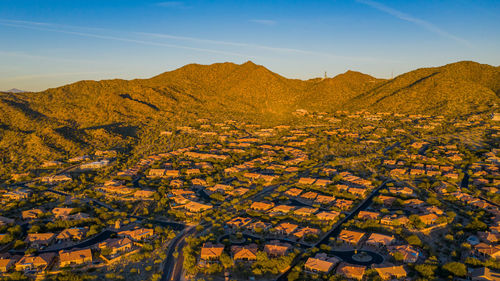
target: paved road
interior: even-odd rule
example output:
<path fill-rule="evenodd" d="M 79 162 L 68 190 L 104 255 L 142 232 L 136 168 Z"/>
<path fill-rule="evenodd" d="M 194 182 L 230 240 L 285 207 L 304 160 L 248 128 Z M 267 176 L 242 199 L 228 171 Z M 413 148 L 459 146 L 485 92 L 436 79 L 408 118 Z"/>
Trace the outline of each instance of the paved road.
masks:
<path fill-rule="evenodd" d="M 193 225 L 184 230 L 175 238 L 171 242 L 167 250 L 167 257 L 164 264 L 163 274 L 161 280 L 162 281 L 179 280 L 182 272 L 182 265 L 183 261 L 182 250 L 185 244 L 185 238 L 196 231 L 196 229 Z M 176 249 L 179 254 L 178 258 L 174 258 L 173 254 Z"/>

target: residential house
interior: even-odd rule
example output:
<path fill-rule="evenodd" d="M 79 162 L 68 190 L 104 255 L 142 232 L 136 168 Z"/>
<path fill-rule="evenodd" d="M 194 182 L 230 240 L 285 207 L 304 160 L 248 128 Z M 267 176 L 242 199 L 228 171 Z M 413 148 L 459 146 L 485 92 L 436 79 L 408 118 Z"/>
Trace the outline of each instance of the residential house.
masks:
<path fill-rule="evenodd" d="M 128 251 L 132 249 L 133 243 L 128 237 L 124 237 L 126 238 L 111 238 L 104 241 L 98 244 L 97 247 L 102 250 L 105 249 L 109 249 L 111 250 L 110 254 L 113 255 L 118 254 L 116 253 L 124 252 Z"/>
<path fill-rule="evenodd" d="M 232 255 L 234 260 L 237 261 L 241 260 L 242 261 L 252 261 L 256 260 L 257 256 L 256 256 L 258 249 L 257 245 L 255 244 L 251 244 L 246 246 L 233 245 L 231 248 Z"/>
<path fill-rule="evenodd" d="M 283 222 L 274 228 L 273 231 L 274 232 L 278 234 L 287 236 L 292 234 L 298 227 L 298 225 L 285 222 Z"/>
<path fill-rule="evenodd" d="M 184 206 L 185 209 L 191 212 L 196 213 L 205 211 L 210 209 L 214 206 L 191 201 L 185 205 Z"/>
<path fill-rule="evenodd" d="M 52 263 L 53 262 L 56 255 L 55 253 L 44 253 L 36 256 L 34 255 L 26 255 L 22 257 L 19 261 L 15 263 L 15 269 L 18 271 L 29 271 L 27 270 L 43 271 L 47 269 Z"/>
<path fill-rule="evenodd" d="M 0 257 L 0 273 L 4 273 L 8 271 L 12 268 L 13 268 L 15 264 L 18 259 L 13 257 Z"/>
<path fill-rule="evenodd" d="M 328 257 L 326 254 L 322 253 L 316 255 L 313 259 L 313 257 L 309 257 L 304 266 L 305 270 L 306 271 L 312 273 L 329 273 L 335 266 L 339 261 L 337 258 L 333 257 Z"/>
<path fill-rule="evenodd" d="M 52 211 L 53 215 L 58 219 L 64 219 L 68 217 L 74 209 L 75 208 L 54 208 Z"/>
<path fill-rule="evenodd" d="M 333 196 L 328 196 L 319 194 L 316 198 L 315 201 L 315 203 L 317 203 L 325 205 L 330 205 L 334 203 L 335 201 L 335 197 Z"/>
<path fill-rule="evenodd" d="M 225 224 L 227 225 L 233 229 L 239 229 L 249 224 L 252 220 L 251 218 L 243 217 L 238 217 L 234 218 Z"/>
<path fill-rule="evenodd" d="M 298 188 L 291 188 L 285 192 L 285 194 L 292 197 L 296 197 L 300 195 L 301 194 L 303 190 Z"/>
<path fill-rule="evenodd" d="M 209 261 L 214 261 L 219 260 L 219 259 L 222 254 L 224 250 L 224 245 L 220 244 L 213 244 L 209 242 L 205 243 L 204 243 L 201 249 L 200 259 L 208 262 Z"/>
<path fill-rule="evenodd" d="M 382 279 L 383 280 L 392 280 L 405 278 L 407 276 L 407 272 L 403 266 L 402 265 L 398 266 L 394 266 L 394 265 L 390 266 L 386 265 L 376 265 L 372 267 L 377 271 L 377 272 Z"/>
<path fill-rule="evenodd" d="M 344 262 L 342 262 L 338 267 L 336 271 L 336 274 L 341 275 L 348 279 L 351 279 L 362 280 L 365 273 L 366 268 L 365 266 L 349 264 Z"/>
<path fill-rule="evenodd" d="M 317 180 L 315 178 L 311 178 L 303 177 L 299 179 L 298 184 L 305 185 L 310 185 L 315 184 L 313 183 Z"/>
<path fill-rule="evenodd" d="M 54 240 L 56 236 L 54 233 L 28 233 L 27 238 L 26 236 L 25 242 L 29 244 L 31 246 L 37 248 L 39 248 L 43 246 L 47 246 L 51 244 Z"/>
<path fill-rule="evenodd" d="M 470 275 L 470 280 L 475 281 L 496 281 L 500 280 L 500 274 L 499 272 L 495 272 L 486 267 L 483 267 L 479 268 L 475 268 L 471 270 L 470 269 L 469 277 Z"/>
<path fill-rule="evenodd" d="M 59 251 L 59 253 L 60 267 L 73 266 L 77 265 L 81 265 L 89 263 L 92 263 L 92 253 L 90 249 L 81 249 L 77 250 L 71 250 L 67 251 L 63 250 Z"/>
<path fill-rule="evenodd" d="M 264 252 L 268 254 L 268 256 L 273 257 L 278 257 L 285 256 L 287 252 L 291 249 L 291 245 L 287 243 L 282 243 L 278 241 L 280 240 L 274 240 L 264 245 Z"/>
<path fill-rule="evenodd" d="M 260 221 L 256 221 L 248 225 L 247 226 L 246 228 L 256 233 L 259 233 L 263 231 L 268 231 L 272 226 L 272 224 Z"/>
<path fill-rule="evenodd" d="M 154 230 L 151 228 L 136 228 L 131 230 L 123 231 L 118 232 L 118 235 L 124 237 L 128 237 L 133 240 L 136 241 L 141 241 L 146 239 L 151 238 L 154 236 Z"/>
<path fill-rule="evenodd" d="M 274 203 L 270 202 L 272 203 L 257 202 L 253 202 L 250 207 L 251 209 L 261 211 L 267 211 L 273 207 L 274 207 Z"/>
<path fill-rule="evenodd" d="M 273 214 L 287 214 L 289 213 L 295 209 L 295 206 L 285 205 L 278 205 L 276 206 L 270 210 L 270 213 Z"/>
<path fill-rule="evenodd" d="M 496 259 L 500 258 L 500 245 L 495 245 L 497 246 L 487 244 L 485 243 L 480 243 L 476 245 L 475 245 L 473 249 L 477 255 L 486 259 L 491 258 Z"/>
<path fill-rule="evenodd" d="M 62 231 L 57 235 L 55 239 L 58 241 L 78 241 L 83 239 L 88 231 L 88 227 L 77 227 L 73 228 L 69 228 Z"/>
<path fill-rule="evenodd" d="M 378 247 L 386 247 L 394 243 L 396 241 L 395 240 L 394 236 L 390 236 L 376 233 L 372 233 L 366 241 L 366 244 Z"/>
<path fill-rule="evenodd" d="M 297 230 L 292 234 L 295 238 L 300 239 L 301 239 L 309 235 L 313 235 L 318 236 L 321 232 L 319 229 L 307 227 L 303 227 L 305 228 L 300 228 Z"/>
<path fill-rule="evenodd" d="M 431 213 L 429 214 L 419 215 L 419 218 L 424 224 L 428 225 L 436 223 L 438 216 L 435 214 Z"/>
<path fill-rule="evenodd" d="M 334 206 L 340 209 L 341 210 L 347 210 L 351 208 L 353 203 L 353 201 L 344 199 L 336 199 Z"/>
<path fill-rule="evenodd" d="M 365 232 L 361 232 L 346 230 L 345 229 L 341 231 L 338 237 L 342 242 L 352 245 L 358 245 L 363 237 L 365 236 Z"/>
<path fill-rule="evenodd" d="M 295 216 L 296 215 L 303 216 L 310 216 L 317 212 L 318 210 L 318 208 L 304 207 L 303 207 L 294 211 Z"/>
<path fill-rule="evenodd" d="M 324 211 L 317 214 L 316 213 L 316 217 L 320 220 L 325 221 L 334 221 L 340 214 L 340 212 L 332 211 Z"/>
<path fill-rule="evenodd" d="M 376 212 L 364 211 L 360 211 L 358 214 L 358 218 L 364 220 L 372 219 L 373 220 L 377 220 L 380 215 L 380 213 Z"/>
<path fill-rule="evenodd" d="M 418 259 L 420 255 L 419 251 L 413 248 L 412 246 L 408 245 L 399 245 L 397 246 L 389 246 L 388 249 L 391 255 L 399 255 L 402 257 L 402 261 L 408 263 L 415 263 Z"/>
<path fill-rule="evenodd" d="M 25 220 L 37 219 L 38 218 L 44 213 L 44 211 L 40 209 L 32 209 L 30 210 L 22 211 L 22 218 Z"/>
<path fill-rule="evenodd" d="M 311 192 L 306 192 L 300 195 L 300 198 L 311 201 L 314 201 L 318 195 L 318 193 L 310 191 Z"/>

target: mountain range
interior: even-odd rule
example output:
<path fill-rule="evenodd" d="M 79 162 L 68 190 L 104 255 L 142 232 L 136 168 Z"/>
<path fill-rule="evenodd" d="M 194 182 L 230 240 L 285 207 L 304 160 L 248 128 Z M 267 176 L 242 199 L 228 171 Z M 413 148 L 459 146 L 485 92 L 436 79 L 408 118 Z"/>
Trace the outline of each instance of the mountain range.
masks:
<path fill-rule="evenodd" d="M 295 110 L 334 112 L 338 110 L 405 113 L 456 116 L 495 110 L 500 98 L 500 68 L 467 60 L 438 67 L 422 68 L 398 76 L 392 79 L 378 79 L 362 73 L 351 71 L 329 78 L 319 78 L 307 80 L 289 79 L 272 72 L 265 67 L 249 62 L 240 65 L 232 63 L 218 63 L 210 65 L 190 64 L 175 70 L 147 79 L 123 80 L 83 81 L 39 92 L 10 92 L 0 93 L 0 153 L 6 161 L 15 161 L 24 155 L 31 155 L 37 159 L 78 153 L 88 147 L 104 147 L 124 139 L 137 137 L 137 128 L 162 124 L 166 126 L 186 123 L 196 118 L 209 118 L 213 120 L 236 119 L 243 121 L 274 120 L 285 122 Z"/>

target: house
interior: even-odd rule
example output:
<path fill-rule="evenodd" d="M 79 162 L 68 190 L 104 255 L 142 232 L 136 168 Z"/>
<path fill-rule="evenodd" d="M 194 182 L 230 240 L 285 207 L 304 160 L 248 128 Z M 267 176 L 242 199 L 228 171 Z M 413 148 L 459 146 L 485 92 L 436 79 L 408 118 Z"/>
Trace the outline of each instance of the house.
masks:
<path fill-rule="evenodd" d="M 81 265 L 89 263 L 92 263 L 92 253 L 90 249 L 81 249 L 79 250 L 65 251 L 63 250 L 59 251 L 60 268 L 61 267 L 72 266 L 77 265 Z"/>
<path fill-rule="evenodd" d="M 381 195 L 377 197 L 380 201 L 381 200 L 383 205 L 387 206 L 391 206 L 397 198 L 390 196 Z"/>
<path fill-rule="evenodd" d="M 310 191 L 310 192 L 303 193 L 300 197 L 303 199 L 307 200 L 314 201 L 318 195 L 318 193 Z"/>
<path fill-rule="evenodd" d="M 324 187 L 328 185 L 333 183 L 333 181 L 325 179 L 317 179 L 314 183 L 314 185 L 322 187 Z"/>
<path fill-rule="evenodd" d="M 195 213 L 202 212 L 208 210 L 212 208 L 212 205 L 208 205 L 192 201 L 191 201 L 185 205 L 184 206 L 185 209 L 191 212 Z"/>
<path fill-rule="evenodd" d="M 225 224 L 234 229 L 238 229 L 243 227 L 250 223 L 252 220 L 251 218 L 241 217 L 238 217 L 234 218 Z"/>
<path fill-rule="evenodd" d="M 309 257 L 304 266 L 305 270 L 306 271 L 312 273 L 329 273 L 339 261 L 337 258 L 333 257 L 328 257 L 326 254 L 322 253 L 323 254 L 318 254 L 313 258 L 314 257 Z"/>
<path fill-rule="evenodd" d="M 319 194 L 316 198 L 315 201 L 315 203 L 317 203 L 325 205 L 330 205 L 334 203 L 335 201 L 335 197 L 333 196 L 328 196 Z"/>
<path fill-rule="evenodd" d="M 285 222 L 283 222 L 274 228 L 273 231 L 274 232 L 278 234 L 285 235 L 287 236 L 293 233 L 298 227 L 298 225 Z"/>
<path fill-rule="evenodd" d="M 371 220 L 376 220 L 380 215 L 380 213 L 367 211 L 360 211 L 358 214 L 358 218 L 364 220 L 373 219 Z"/>
<path fill-rule="evenodd" d="M 348 279 L 351 279 L 362 280 L 365 273 L 366 268 L 365 266 L 349 264 L 344 262 L 342 262 L 338 267 L 336 271 L 336 274 L 341 275 Z"/>
<path fill-rule="evenodd" d="M 376 265 L 372 267 L 377 271 L 377 272 L 382 279 L 384 280 L 388 280 L 401 279 L 406 277 L 407 276 L 407 272 L 405 269 L 402 265 L 398 266 L 394 266 L 394 265 L 390 266 L 384 265 Z"/>
<path fill-rule="evenodd" d="M 5 258 L 0 258 L 0 273 L 4 273 L 8 271 L 12 268 L 13 268 L 17 260 L 17 259 L 12 257 L 9 257 Z"/>
<path fill-rule="evenodd" d="M 436 223 L 438 216 L 435 214 L 429 213 L 431 214 L 419 215 L 419 219 L 425 224 L 428 225 Z"/>
<path fill-rule="evenodd" d="M 224 250 L 224 245 L 220 244 L 213 244 L 209 242 L 205 243 L 204 243 L 201 249 L 200 259 L 204 260 L 205 261 L 214 261 L 219 259 L 222 254 Z"/>
<path fill-rule="evenodd" d="M 318 211 L 318 208 L 304 207 L 303 207 L 294 211 L 294 214 L 301 216 L 308 216 L 312 215 Z"/>
<path fill-rule="evenodd" d="M 305 185 L 311 185 L 317 180 L 313 178 L 309 178 L 303 177 L 299 179 L 298 184 Z"/>
<path fill-rule="evenodd" d="M 334 206 L 340 209 L 341 210 L 346 210 L 350 209 L 353 203 L 353 201 L 344 199 L 337 199 Z"/>
<path fill-rule="evenodd" d="M 15 263 L 15 269 L 18 271 L 29 271 L 27 270 L 43 271 L 47 269 L 52 263 L 56 255 L 55 253 L 44 253 L 36 256 L 32 255 L 26 255 L 22 257 L 19 261 Z"/>
<path fill-rule="evenodd" d="M 253 261 L 257 259 L 256 253 L 257 255 L 258 248 L 256 244 L 251 244 L 247 246 L 239 246 L 235 245 L 231 247 L 231 251 L 233 256 L 234 261 L 240 260 L 245 261 Z"/>
<path fill-rule="evenodd" d="M 486 267 L 480 267 L 482 268 L 477 268 L 470 270 L 469 277 L 470 275 L 470 280 L 475 281 L 495 281 L 500 280 L 500 273 L 496 272 L 493 271 Z"/>
<path fill-rule="evenodd" d="M 381 224 L 388 225 L 404 225 L 408 223 L 409 222 L 409 218 L 403 215 L 399 216 L 396 214 L 391 214 L 393 215 L 388 215 L 383 217 L 380 221 Z"/>
<path fill-rule="evenodd" d="M 277 214 L 287 214 L 295 209 L 295 207 L 294 206 L 286 205 L 278 205 L 276 206 L 270 210 L 270 213 Z"/>
<path fill-rule="evenodd" d="M 273 203 L 255 202 L 251 204 L 250 208 L 254 210 L 262 211 L 266 211 L 274 207 L 274 203 Z"/>
<path fill-rule="evenodd" d="M 38 218 L 44 213 L 43 210 L 39 209 L 32 209 L 30 210 L 22 211 L 22 218 L 25 220 L 32 219 L 36 219 Z"/>
<path fill-rule="evenodd" d="M 54 240 L 56 236 L 54 233 L 29 233 L 26 238 L 25 242 L 34 247 L 39 248 L 42 246 L 47 246 L 51 244 Z"/>
<path fill-rule="evenodd" d="M 499 233 L 485 232 L 478 232 L 478 235 L 481 240 L 482 241 L 489 244 L 493 244 L 498 242 L 499 240 L 500 242 L 500 235 Z"/>
<path fill-rule="evenodd" d="M 366 233 L 347 230 L 345 230 L 345 229 L 341 231 L 338 237 L 342 242 L 353 245 L 358 245 L 362 238 L 363 238 L 365 234 Z"/>
<path fill-rule="evenodd" d="M 500 258 L 500 245 L 495 246 L 484 243 L 480 243 L 474 246 L 474 250 L 476 254 L 477 255 L 484 258 L 491 258 L 496 259 Z"/>
<path fill-rule="evenodd" d="M 58 219 L 63 219 L 69 216 L 74 209 L 75 208 L 54 208 L 52 211 L 53 215 Z"/>
<path fill-rule="evenodd" d="M 291 188 L 285 192 L 285 194 L 292 197 L 296 197 L 300 195 L 301 194 L 303 190 L 298 188 Z"/>
<path fill-rule="evenodd" d="M 321 232 L 319 229 L 307 227 L 303 227 L 305 228 L 301 228 L 294 232 L 292 235 L 298 239 L 300 239 L 309 235 L 314 235 L 318 236 Z"/>
<path fill-rule="evenodd" d="M 256 221 L 248 225 L 247 228 L 248 229 L 256 233 L 269 230 L 269 229 L 272 225 L 272 224 L 260 221 Z"/>
<path fill-rule="evenodd" d="M 154 230 L 151 228 L 137 228 L 131 230 L 118 232 L 118 235 L 124 237 L 128 237 L 133 240 L 135 241 L 139 241 L 144 240 L 150 238 L 154 236 Z"/>
<path fill-rule="evenodd" d="M 98 244 L 97 247 L 102 250 L 105 249 L 110 249 L 111 251 L 110 255 L 118 254 L 116 253 L 124 252 L 128 251 L 132 249 L 133 243 L 129 238 L 125 237 L 126 238 L 120 238 L 108 239 Z"/>
<path fill-rule="evenodd" d="M 411 246 L 409 245 L 400 245 L 396 246 L 389 246 L 388 249 L 391 255 L 399 255 L 402 257 L 402 261 L 406 262 L 407 263 L 415 263 L 418 259 L 420 255 L 419 251 L 418 251 Z"/>
<path fill-rule="evenodd" d="M 362 188 L 350 187 L 348 190 L 349 193 L 362 197 L 366 194 L 367 190 L 367 189 Z"/>
<path fill-rule="evenodd" d="M 57 235 L 55 239 L 59 241 L 71 241 L 71 240 L 75 241 L 82 240 L 85 236 L 88 231 L 88 227 L 74 227 L 76 228 L 72 228 L 66 229 L 62 231 Z"/>
<path fill-rule="evenodd" d="M 154 191 L 150 190 L 138 190 L 134 192 L 133 196 L 138 199 L 148 199 L 153 197 L 154 195 Z"/>
<path fill-rule="evenodd" d="M 414 190 L 408 187 L 389 187 L 388 189 L 389 193 L 400 195 L 412 195 Z"/>
<path fill-rule="evenodd" d="M 319 220 L 326 221 L 334 221 L 340 214 L 339 212 L 333 211 L 327 212 L 329 211 L 324 211 L 319 213 L 315 215 Z"/>
<path fill-rule="evenodd" d="M 285 256 L 287 252 L 291 249 L 291 245 L 287 243 L 282 243 L 278 241 L 280 240 L 274 240 L 267 243 L 264 247 L 264 252 L 268 254 L 268 256 L 273 257 L 278 257 Z"/>
<path fill-rule="evenodd" d="M 372 233 L 366 241 L 366 244 L 378 247 L 386 247 L 394 243 L 395 242 L 395 238 L 392 236 L 385 235 L 376 233 Z"/>

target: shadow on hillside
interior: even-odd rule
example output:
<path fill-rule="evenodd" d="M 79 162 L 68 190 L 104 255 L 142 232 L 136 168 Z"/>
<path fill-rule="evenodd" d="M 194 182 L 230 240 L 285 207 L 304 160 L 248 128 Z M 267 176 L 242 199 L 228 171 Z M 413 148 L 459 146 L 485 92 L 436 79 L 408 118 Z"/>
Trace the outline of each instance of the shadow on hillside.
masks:
<path fill-rule="evenodd" d="M 19 102 L 7 99 L 2 98 L 0 101 L 22 112 L 23 113 L 27 116 L 34 119 L 47 119 L 49 118 L 45 115 L 41 113 L 30 108 L 28 104 L 27 103 Z"/>
<path fill-rule="evenodd" d="M 133 137 L 137 137 L 138 130 L 138 126 L 128 126 L 124 123 L 122 122 L 116 122 L 118 123 L 106 124 L 107 125 L 94 126 L 81 129 L 84 130 L 92 130 L 103 129 L 111 133 L 118 134 L 124 136 Z"/>
<path fill-rule="evenodd" d="M 129 100 L 137 102 L 145 105 L 151 108 L 156 111 L 160 110 L 158 108 L 158 107 L 150 103 L 149 103 L 139 100 L 133 98 L 128 94 L 120 94 L 119 96 L 125 99 L 129 99 Z"/>

